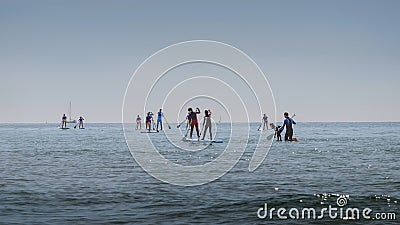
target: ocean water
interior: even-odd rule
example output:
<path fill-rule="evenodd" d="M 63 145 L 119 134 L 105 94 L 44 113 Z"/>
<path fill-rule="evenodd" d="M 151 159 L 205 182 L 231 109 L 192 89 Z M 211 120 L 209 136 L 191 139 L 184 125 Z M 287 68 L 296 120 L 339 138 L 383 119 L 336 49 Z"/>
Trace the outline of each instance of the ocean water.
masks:
<path fill-rule="evenodd" d="M 121 124 L 87 124 L 85 130 L 74 129 L 59 130 L 56 124 L 0 124 L 0 224 L 189 224 L 193 223 L 216 224 L 400 224 L 400 123 L 300 123 L 295 126 L 295 135 L 300 141 L 291 143 L 274 142 L 264 162 L 253 172 L 248 171 L 249 163 L 254 151 L 256 141 L 252 135 L 246 150 L 236 165 L 227 173 L 215 181 L 202 185 L 190 187 L 176 186 L 157 180 L 144 171 L 133 158 L 126 144 Z M 267 203 L 268 208 L 302 209 L 310 206 L 318 210 L 329 205 L 337 207 L 337 194 L 344 195 L 348 205 L 343 207 L 371 208 L 371 218 L 377 213 L 394 213 L 397 219 L 391 220 L 364 219 L 356 220 L 339 218 L 333 219 L 326 216 L 322 219 L 279 219 L 276 215 L 271 218 L 260 219 L 256 212 Z M 170 160 L 185 165 L 196 165 L 211 161 L 222 153 L 229 137 L 229 124 L 220 124 L 216 138 L 225 140 L 224 144 L 202 145 L 182 142 L 183 147 L 193 149 L 193 151 L 179 151 L 168 148 L 162 154 Z M 165 134 L 161 132 L 150 137 L 160 148 L 165 144 Z M 172 125 L 173 129 L 166 130 L 166 134 L 175 137 L 176 125 Z M 252 124 L 250 130 L 255 133 L 259 124 Z M 132 129 L 131 135 L 146 135 Z M 240 143 L 232 139 L 233 145 Z"/>

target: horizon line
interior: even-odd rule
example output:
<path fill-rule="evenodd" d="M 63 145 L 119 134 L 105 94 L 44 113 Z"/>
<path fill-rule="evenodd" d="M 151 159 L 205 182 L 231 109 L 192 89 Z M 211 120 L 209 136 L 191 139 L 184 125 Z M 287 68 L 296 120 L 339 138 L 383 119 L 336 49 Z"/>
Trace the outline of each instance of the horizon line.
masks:
<path fill-rule="evenodd" d="M 399 121 L 296 121 L 296 123 L 400 123 L 400 119 Z M 60 124 L 60 122 L 0 122 L 0 124 Z M 123 124 L 123 122 L 86 122 L 83 124 Z M 250 123 L 262 123 L 259 121 L 250 121 Z M 244 121 L 236 121 L 238 122 L 233 122 L 236 123 L 248 123 Z M 219 123 L 231 123 L 228 121 L 222 121 Z M 134 122 L 130 122 L 127 124 L 136 124 L 136 122 L 132 121 Z M 169 123 L 172 124 L 179 124 L 177 123 Z"/>

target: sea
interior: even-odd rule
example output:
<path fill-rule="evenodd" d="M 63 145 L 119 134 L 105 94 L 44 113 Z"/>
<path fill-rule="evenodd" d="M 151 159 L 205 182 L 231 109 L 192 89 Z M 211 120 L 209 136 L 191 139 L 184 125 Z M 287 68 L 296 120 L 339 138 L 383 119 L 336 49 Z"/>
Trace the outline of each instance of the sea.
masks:
<path fill-rule="evenodd" d="M 57 124 L 0 124 L 0 224 L 218 224 L 400 224 L 400 123 L 357 122 L 345 123 L 298 122 L 293 129 L 298 142 L 273 142 L 264 160 L 253 172 L 248 169 L 257 143 L 259 123 L 250 124 L 249 135 L 243 140 L 238 141 L 230 137 L 230 123 L 220 123 L 214 137 L 225 142 L 210 144 L 180 141 L 182 146 L 171 147 L 168 136 L 178 142 L 185 130 L 176 128 L 177 124 L 171 124 L 171 130 L 164 124 L 165 132 L 146 134 L 134 129 L 134 125 L 125 126 L 125 130 L 136 146 L 128 146 L 122 124 L 85 124 L 87 129 L 74 129 L 62 130 L 57 128 Z M 228 147 L 234 148 L 245 143 L 247 147 L 229 171 L 217 178 L 202 184 L 182 186 L 157 179 L 137 162 L 134 151 L 147 152 L 141 142 L 153 140 L 155 147 L 163 150 L 162 154 L 164 158 L 181 165 L 200 165 L 215 160 Z"/>

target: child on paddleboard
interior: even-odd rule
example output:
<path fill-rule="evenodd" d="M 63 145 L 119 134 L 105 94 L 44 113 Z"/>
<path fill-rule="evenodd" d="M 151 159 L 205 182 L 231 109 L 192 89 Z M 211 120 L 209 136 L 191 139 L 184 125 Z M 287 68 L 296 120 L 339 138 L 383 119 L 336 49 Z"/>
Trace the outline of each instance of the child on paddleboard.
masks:
<path fill-rule="evenodd" d="M 282 131 L 280 130 L 281 126 L 276 126 L 274 130 L 275 130 L 274 137 L 274 139 L 275 137 L 277 141 L 282 141 L 281 133 Z"/>

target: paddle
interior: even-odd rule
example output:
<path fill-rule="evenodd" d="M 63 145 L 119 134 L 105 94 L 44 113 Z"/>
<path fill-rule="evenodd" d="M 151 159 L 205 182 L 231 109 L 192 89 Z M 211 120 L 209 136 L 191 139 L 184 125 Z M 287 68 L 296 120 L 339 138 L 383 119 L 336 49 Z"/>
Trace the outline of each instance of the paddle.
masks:
<path fill-rule="evenodd" d="M 258 129 L 256 130 L 260 131 L 260 129 L 264 122 L 264 121 L 263 119 Z"/>
<path fill-rule="evenodd" d="M 187 138 L 188 132 L 192 129 L 188 128 L 190 129 L 187 129 L 185 134 L 183 138 L 181 139 L 184 140 Z"/>
<path fill-rule="evenodd" d="M 76 128 L 77 127 L 79 123 L 77 123 L 74 127 L 75 130 Z"/>
<path fill-rule="evenodd" d="M 177 128 L 179 128 L 183 122 L 184 123 L 186 121 L 186 117 L 184 120 L 177 125 Z"/>
<path fill-rule="evenodd" d="M 171 127 L 167 120 L 165 116 L 163 114 L 163 117 L 165 120 L 167 124 L 169 129 L 171 129 Z"/>

